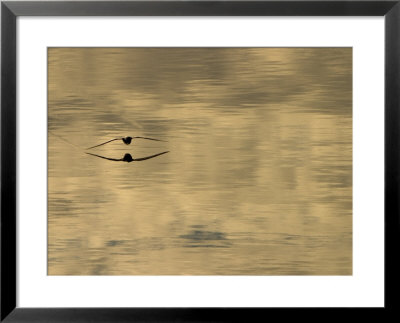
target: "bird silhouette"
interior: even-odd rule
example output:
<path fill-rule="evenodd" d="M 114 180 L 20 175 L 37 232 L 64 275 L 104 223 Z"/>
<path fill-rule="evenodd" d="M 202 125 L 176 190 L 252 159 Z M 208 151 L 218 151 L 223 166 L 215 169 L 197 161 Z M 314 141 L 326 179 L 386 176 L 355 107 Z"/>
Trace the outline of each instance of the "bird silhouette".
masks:
<path fill-rule="evenodd" d="M 140 158 L 133 158 L 131 154 L 127 153 L 123 156 L 125 157 L 119 159 L 111 158 L 106 157 L 91 153 L 86 152 L 86 154 L 101 158 L 112 161 L 121 161 L 125 162 L 142 161 L 150 159 L 167 153 L 170 151 L 165 151 L 163 152 L 149 156 L 144 157 Z"/>
<path fill-rule="evenodd" d="M 127 137 L 121 137 L 115 138 L 97 145 L 88 148 L 86 149 L 90 149 L 104 145 L 113 141 L 120 140 L 121 140 L 127 145 L 129 145 L 131 143 L 133 139 L 142 139 L 156 141 L 165 142 L 167 141 L 151 138 L 147 137 L 137 136 L 133 137 L 129 136 Z"/>

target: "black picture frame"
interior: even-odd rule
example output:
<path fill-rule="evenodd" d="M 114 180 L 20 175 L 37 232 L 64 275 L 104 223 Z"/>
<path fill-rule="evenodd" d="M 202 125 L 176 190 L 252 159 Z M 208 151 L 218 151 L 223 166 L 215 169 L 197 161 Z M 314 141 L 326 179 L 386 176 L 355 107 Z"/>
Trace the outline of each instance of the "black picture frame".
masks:
<path fill-rule="evenodd" d="M 16 204 L 17 177 L 16 132 L 16 43 L 17 39 L 16 20 L 18 16 L 384 16 L 385 24 L 385 228 L 385 308 L 373 308 L 346 309 L 347 316 L 353 310 L 361 310 L 369 318 L 384 319 L 381 315 L 394 314 L 399 306 L 397 295 L 399 286 L 399 236 L 400 229 L 399 202 L 400 158 L 399 142 L 400 114 L 400 1 L 318 1 L 120 1 L 42 1 L 2 1 L 1 6 L 1 282 L 1 322 L 223 322 L 250 322 L 268 319 L 267 315 L 280 315 L 279 320 L 295 315 L 296 319 L 304 318 L 320 320 L 330 316 L 337 319 L 352 319 L 343 315 L 342 309 L 334 308 L 317 309 L 313 308 L 67 308 L 20 308 L 16 306 L 17 293 L 16 276 Z"/>

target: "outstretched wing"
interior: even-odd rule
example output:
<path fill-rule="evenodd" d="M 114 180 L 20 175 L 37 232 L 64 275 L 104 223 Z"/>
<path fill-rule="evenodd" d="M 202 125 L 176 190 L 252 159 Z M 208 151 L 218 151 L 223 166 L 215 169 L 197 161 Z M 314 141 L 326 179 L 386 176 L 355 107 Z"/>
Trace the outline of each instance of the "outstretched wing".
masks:
<path fill-rule="evenodd" d="M 168 153 L 170 151 L 166 151 L 164 152 L 163 152 L 153 155 L 145 157 L 139 158 L 134 158 L 133 161 L 141 161 L 153 158 L 161 155 L 164 154 Z"/>
<path fill-rule="evenodd" d="M 120 140 L 122 138 L 116 138 L 111 140 L 110 140 L 100 144 L 87 148 L 88 149 L 90 149 L 104 145 L 108 143 L 116 140 Z"/>
<path fill-rule="evenodd" d="M 165 142 L 167 141 L 152 138 L 139 136 L 134 136 L 136 137 L 131 137 L 134 138 L 143 139 L 156 141 Z"/>
<path fill-rule="evenodd" d="M 115 161 L 123 161 L 123 159 L 118 159 L 110 158 L 102 156 L 99 155 L 86 152 L 86 154 L 101 158 L 108 160 Z"/>

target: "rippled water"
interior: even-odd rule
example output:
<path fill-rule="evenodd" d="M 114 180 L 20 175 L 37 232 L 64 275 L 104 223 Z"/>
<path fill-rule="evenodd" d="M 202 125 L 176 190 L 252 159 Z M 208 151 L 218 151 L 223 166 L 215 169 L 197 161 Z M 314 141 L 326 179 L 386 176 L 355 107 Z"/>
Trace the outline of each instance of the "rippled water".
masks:
<path fill-rule="evenodd" d="M 51 48 L 49 53 L 48 126 L 48 274 L 53 275 L 350 275 L 352 271 L 352 52 L 350 48 Z M 168 141 L 162 142 L 138 139 L 128 146 L 118 140 L 90 150 L 85 149 L 115 137 L 144 136 Z M 86 154 L 88 152 L 111 159 L 122 159 L 126 153 L 137 159 L 165 151 L 169 152 L 147 160 L 129 162 L 110 160 Z"/>

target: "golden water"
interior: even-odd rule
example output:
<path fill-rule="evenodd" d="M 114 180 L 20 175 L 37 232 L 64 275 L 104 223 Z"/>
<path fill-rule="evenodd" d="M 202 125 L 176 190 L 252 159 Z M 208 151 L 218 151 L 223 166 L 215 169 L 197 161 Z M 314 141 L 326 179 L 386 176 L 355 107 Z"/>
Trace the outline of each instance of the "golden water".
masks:
<path fill-rule="evenodd" d="M 53 48 L 49 50 L 48 125 L 48 275 L 352 275 L 352 48 Z M 86 151 L 86 148 L 114 138 L 127 136 L 144 136 L 168 141 L 161 142 L 138 139 L 128 146 L 120 140 Z M 165 151 L 169 152 L 148 160 L 128 162 L 109 160 L 86 154 L 90 152 L 107 158 L 120 159 L 128 152 L 136 159 Z"/>

